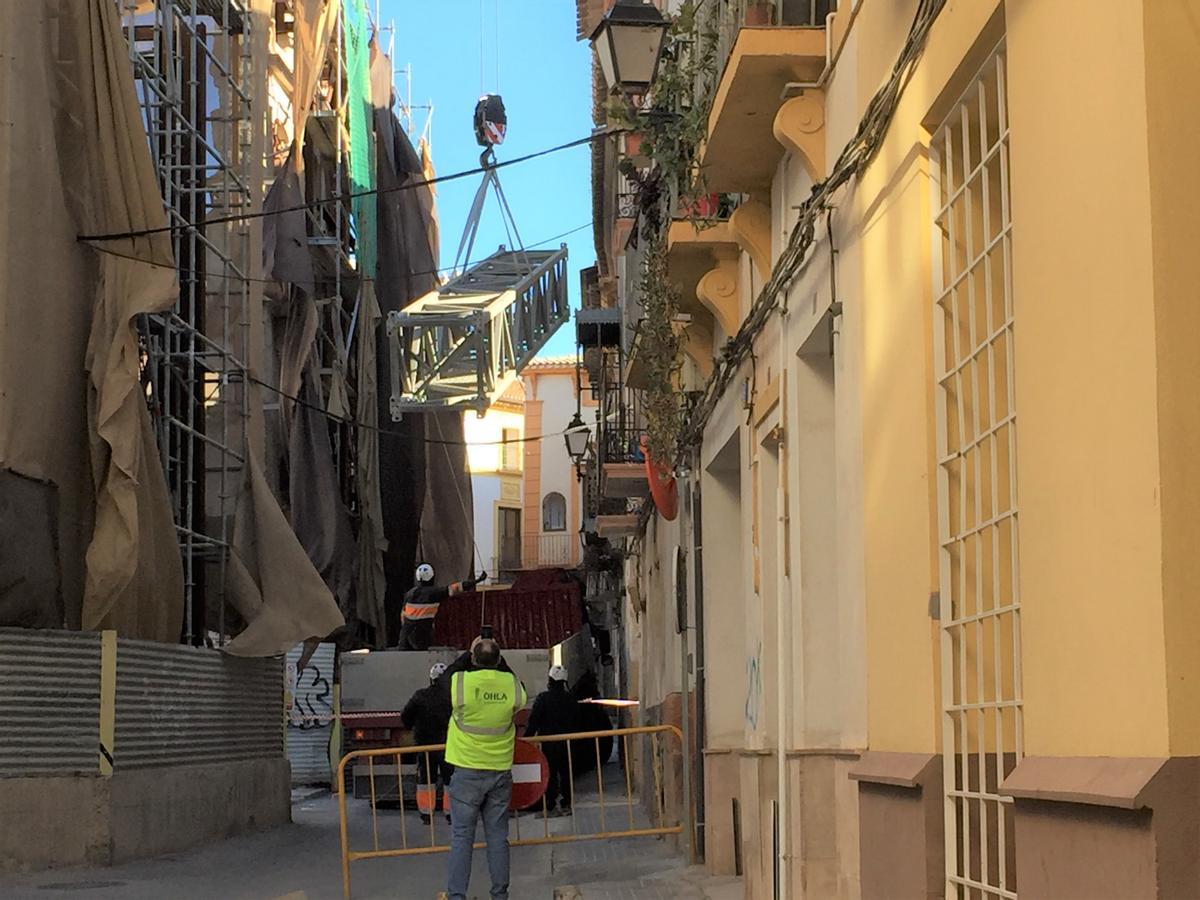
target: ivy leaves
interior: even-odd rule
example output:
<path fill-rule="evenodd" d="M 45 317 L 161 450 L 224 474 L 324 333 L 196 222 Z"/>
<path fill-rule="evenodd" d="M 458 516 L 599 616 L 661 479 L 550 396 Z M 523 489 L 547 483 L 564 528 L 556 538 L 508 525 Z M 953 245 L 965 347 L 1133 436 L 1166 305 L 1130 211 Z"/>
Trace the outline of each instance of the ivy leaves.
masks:
<path fill-rule="evenodd" d="M 668 277 L 667 234 L 670 224 L 682 210 L 692 217 L 702 207 L 693 200 L 705 193 L 698 152 L 707 133 L 708 114 L 716 84 L 717 4 L 686 0 L 676 14 L 649 101 L 637 106 L 622 97 L 609 100 L 608 120 L 642 135 L 641 154 L 652 162 L 645 174 L 625 172 L 638 183 L 640 232 L 647 245 L 637 286 L 644 316 L 639 328 L 639 357 L 645 369 L 647 382 L 644 407 L 647 423 L 647 449 L 654 460 L 670 465 L 676 457 L 685 412 L 677 382 L 682 363 L 682 341 L 674 325 L 680 302 L 679 292 Z"/>

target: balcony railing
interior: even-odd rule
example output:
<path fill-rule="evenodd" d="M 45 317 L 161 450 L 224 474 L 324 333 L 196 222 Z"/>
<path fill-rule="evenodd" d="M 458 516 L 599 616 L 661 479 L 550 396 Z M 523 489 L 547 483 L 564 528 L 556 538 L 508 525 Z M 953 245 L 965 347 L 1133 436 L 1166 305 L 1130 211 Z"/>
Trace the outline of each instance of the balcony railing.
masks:
<path fill-rule="evenodd" d="M 673 217 L 677 220 L 688 220 L 699 223 L 714 223 L 727 221 L 744 199 L 742 194 L 726 193 L 709 193 L 694 197 L 680 197 Z"/>
<path fill-rule="evenodd" d="M 575 532 L 568 531 L 556 533 L 547 533 L 523 536 L 523 566 L 528 569 L 560 566 L 567 567 L 576 565 L 579 557 L 579 536 Z"/>
<path fill-rule="evenodd" d="M 618 171 L 617 178 L 617 219 L 631 219 L 636 216 L 638 203 L 638 186 L 630 177 Z"/>
<path fill-rule="evenodd" d="M 715 55 L 717 72 L 721 71 L 729 58 L 742 26 L 825 27 L 827 15 L 837 9 L 837 0 L 759 0 L 730 0 L 718 6 L 716 29 L 717 46 Z"/>
<path fill-rule="evenodd" d="M 572 531 L 522 536 L 519 552 L 515 541 L 505 541 L 499 557 L 493 557 L 491 572 L 494 580 L 501 582 L 511 581 L 514 574 L 519 571 L 555 567 L 573 568 L 579 564 L 581 555 L 579 535 Z"/>

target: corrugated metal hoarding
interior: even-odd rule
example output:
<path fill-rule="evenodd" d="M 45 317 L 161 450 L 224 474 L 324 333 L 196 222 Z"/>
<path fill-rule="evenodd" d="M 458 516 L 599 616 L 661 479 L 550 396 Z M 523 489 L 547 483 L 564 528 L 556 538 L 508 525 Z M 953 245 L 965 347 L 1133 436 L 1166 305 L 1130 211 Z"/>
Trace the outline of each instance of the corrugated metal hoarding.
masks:
<path fill-rule="evenodd" d="M 285 752 L 283 712 L 284 692 L 284 660 L 229 657 L 215 650 L 124 639 L 117 646 L 117 674 L 115 764 L 116 771 L 167 765 L 198 764 L 283 756 Z"/>
<path fill-rule="evenodd" d="M 286 736 L 292 783 L 296 785 L 329 784 L 332 779 L 330 764 L 329 747 L 334 725 L 334 686 L 335 644 L 325 643 L 319 646 L 302 671 L 296 672 L 296 666 L 303 651 L 303 644 L 288 653 L 287 663 L 288 711 Z"/>
<path fill-rule="evenodd" d="M 0 628 L 0 750 L 0 776 L 61 775 L 98 772 L 100 681 L 100 634 L 47 630 Z"/>

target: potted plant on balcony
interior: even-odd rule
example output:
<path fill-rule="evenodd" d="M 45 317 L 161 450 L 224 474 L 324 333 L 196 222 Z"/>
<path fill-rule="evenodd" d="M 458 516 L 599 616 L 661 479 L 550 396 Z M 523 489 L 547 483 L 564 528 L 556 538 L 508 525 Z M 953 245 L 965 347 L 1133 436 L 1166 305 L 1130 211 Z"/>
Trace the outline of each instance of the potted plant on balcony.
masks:
<path fill-rule="evenodd" d="M 694 220 L 706 220 L 715 218 L 719 211 L 721 197 L 716 193 L 704 193 L 693 196 L 681 198 L 680 202 L 679 217 Z"/>
<path fill-rule="evenodd" d="M 627 160 L 632 160 L 637 168 L 644 168 L 644 162 L 647 162 L 642 153 L 642 142 L 645 139 L 641 131 L 626 131 L 624 135 L 624 146 L 622 154 Z M 641 164 L 638 160 L 642 160 Z"/>
<path fill-rule="evenodd" d="M 768 26 L 774 23 L 775 3 L 771 0 L 748 0 L 745 11 L 744 24 L 748 26 Z"/>
<path fill-rule="evenodd" d="M 648 483 L 652 499 L 656 508 L 666 521 L 674 521 L 678 512 L 678 492 L 677 483 L 669 465 L 653 457 L 647 446 L 647 439 L 643 437 L 641 445 L 644 455 Z"/>

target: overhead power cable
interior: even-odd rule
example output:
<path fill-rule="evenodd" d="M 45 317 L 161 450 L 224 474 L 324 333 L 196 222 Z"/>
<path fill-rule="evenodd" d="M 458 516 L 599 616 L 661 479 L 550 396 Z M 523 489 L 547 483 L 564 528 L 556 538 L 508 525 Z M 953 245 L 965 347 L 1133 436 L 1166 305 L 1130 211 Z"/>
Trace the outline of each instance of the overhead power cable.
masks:
<path fill-rule="evenodd" d="M 98 252 L 124 259 L 142 263 L 157 268 L 168 268 L 182 275 L 189 275 L 207 279 L 220 279 L 241 282 L 277 285 L 281 283 L 280 279 L 255 277 L 170 266 L 141 257 L 88 243 L 91 248 Z M 590 221 L 571 229 L 541 240 L 529 246 L 525 249 L 536 249 L 592 227 L 594 222 Z M 405 277 L 417 277 L 454 272 L 457 266 L 451 265 L 432 270 L 405 273 Z M 464 263 L 464 269 L 483 263 L 490 257 L 485 257 Z"/>
<path fill-rule="evenodd" d="M 854 135 L 841 151 L 826 178 L 812 187 L 810 195 L 800 207 L 796 222 L 767 282 L 752 304 L 750 311 L 735 336 L 729 339 L 681 429 L 674 462 L 678 465 L 685 463 L 688 449 L 699 444 L 713 412 L 745 362 L 753 359 L 753 346 L 793 282 L 805 267 L 815 240 L 817 222 L 829 209 L 834 193 L 865 170 L 877 154 L 893 121 L 901 97 L 925 48 L 929 32 L 947 0 L 920 0 L 910 30 L 887 81 L 871 98 Z M 644 503 L 639 513 L 637 536 L 643 540 L 654 509 L 653 503 Z"/>
<path fill-rule="evenodd" d="M 337 415 L 320 406 L 288 393 L 273 385 L 246 372 L 245 379 L 303 407 L 319 413 L 329 420 L 337 423 L 371 431 L 384 435 L 407 439 L 412 439 L 412 433 L 370 424 L 350 417 Z M 515 438 L 504 438 L 492 441 L 458 441 L 423 438 L 422 443 L 434 445 L 476 447 L 528 443 L 566 435 L 564 431 L 535 435 L 527 435 Z M 444 411 L 454 411 L 450 408 Z"/>
<path fill-rule="evenodd" d="M 814 185 L 810 195 L 801 206 L 796 223 L 768 281 L 752 305 L 750 312 L 735 336 L 728 341 L 718 362 L 706 383 L 681 432 L 676 461 L 683 462 L 686 448 L 698 443 L 718 401 L 731 384 L 742 364 L 751 357 L 754 340 L 759 336 L 794 280 L 807 263 L 809 251 L 815 242 L 815 231 L 819 218 L 828 210 L 833 194 L 854 177 L 862 173 L 877 154 L 893 120 L 902 94 L 925 47 L 930 29 L 946 0 L 921 0 L 905 43 L 886 82 L 870 100 L 855 134 L 842 150 L 826 179 Z"/>
<path fill-rule="evenodd" d="M 363 197 L 400 192 L 477 175 L 489 170 L 511 166 L 607 138 L 619 132 L 606 130 L 591 135 L 511 159 L 497 162 L 486 168 L 481 166 L 431 178 L 418 180 L 387 188 L 376 188 L 336 195 L 307 203 L 268 211 L 263 210 L 211 218 L 205 222 L 205 226 L 241 222 L 292 212 L 314 210 L 330 203 L 338 203 Z M 107 233 L 78 235 L 76 240 L 82 242 L 93 242 L 129 239 L 188 230 L 195 226 L 189 225 L 169 225 L 155 228 Z"/>

